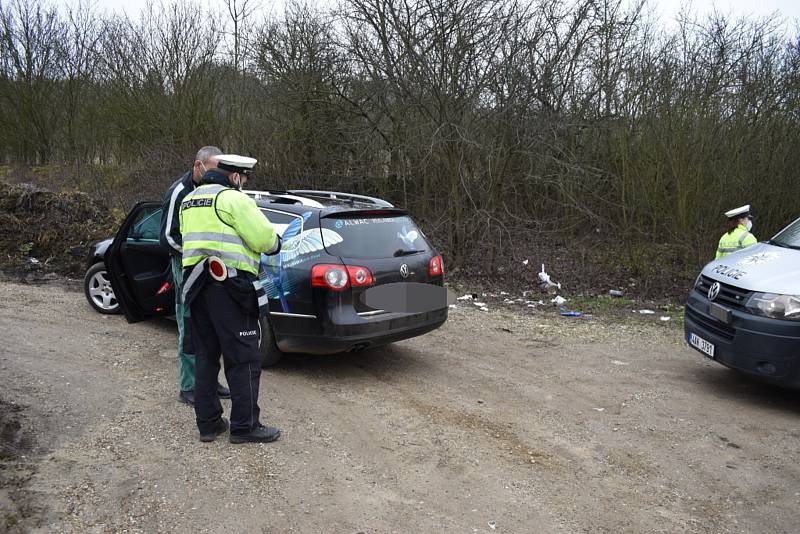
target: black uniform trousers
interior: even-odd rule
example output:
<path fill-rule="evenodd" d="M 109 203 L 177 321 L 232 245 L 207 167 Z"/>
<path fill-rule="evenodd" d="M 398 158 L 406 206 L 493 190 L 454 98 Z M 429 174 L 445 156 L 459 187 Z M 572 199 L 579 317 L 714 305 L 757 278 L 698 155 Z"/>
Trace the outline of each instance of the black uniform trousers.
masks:
<path fill-rule="evenodd" d="M 223 412 L 216 390 L 218 373 L 220 369 L 220 355 L 222 354 L 226 378 L 231 394 L 230 433 L 235 434 L 247 433 L 259 425 L 260 410 L 258 404 L 259 384 L 261 372 L 259 346 L 261 333 L 258 315 L 246 312 L 221 282 L 208 280 L 192 302 L 190 320 L 196 364 L 195 393 L 195 409 L 197 425 L 201 433 L 213 433 Z"/>

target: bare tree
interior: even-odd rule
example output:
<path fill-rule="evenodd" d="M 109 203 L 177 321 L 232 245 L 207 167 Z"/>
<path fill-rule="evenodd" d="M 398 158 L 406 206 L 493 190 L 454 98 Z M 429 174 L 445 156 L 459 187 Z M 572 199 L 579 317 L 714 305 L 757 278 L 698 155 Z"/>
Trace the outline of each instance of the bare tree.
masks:
<path fill-rule="evenodd" d="M 3 101 L 4 130 L 14 132 L 16 139 L 7 139 L 8 146 L 13 146 L 16 157 L 28 162 L 47 162 L 54 153 L 54 136 L 61 118 L 59 108 L 51 104 L 56 94 L 56 80 L 59 74 L 61 44 L 65 37 L 65 26 L 54 8 L 29 0 L 14 0 L 0 7 L 0 53 L 2 68 L 0 73 L 3 90 L 0 94 Z"/>
<path fill-rule="evenodd" d="M 241 71 L 244 67 L 243 62 L 247 55 L 249 44 L 249 34 L 252 27 L 252 16 L 260 7 L 260 2 L 257 0 L 224 0 L 232 27 L 230 34 L 232 41 L 231 59 L 235 69 Z"/>
<path fill-rule="evenodd" d="M 351 189 L 386 196 L 411 209 L 455 265 L 477 258 L 488 265 L 514 248 L 506 245 L 518 235 L 559 235 L 592 240 L 594 228 L 604 228 L 625 245 L 631 269 L 646 269 L 642 244 L 662 240 L 679 249 L 686 266 L 705 256 L 724 207 L 747 202 L 759 206 L 759 228 L 767 233 L 795 214 L 784 198 L 797 192 L 796 170 L 800 161 L 800 40 L 787 38 L 776 19 L 683 16 L 674 30 L 665 30 L 648 17 L 648 4 L 601 0 L 343 0 L 330 11 L 302 3 L 289 3 L 281 17 L 257 20 L 258 0 L 227 0 L 222 14 L 211 13 L 188 0 L 166 0 L 149 5 L 135 16 L 100 16 L 86 3 L 59 10 L 42 0 L 0 0 L 0 154 L 9 163 L 82 163 L 82 173 L 105 172 L 117 192 L 121 183 L 144 195 L 142 183 L 123 177 L 146 161 L 160 168 L 180 168 L 198 144 L 212 143 L 259 157 L 266 186 L 307 186 Z"/>

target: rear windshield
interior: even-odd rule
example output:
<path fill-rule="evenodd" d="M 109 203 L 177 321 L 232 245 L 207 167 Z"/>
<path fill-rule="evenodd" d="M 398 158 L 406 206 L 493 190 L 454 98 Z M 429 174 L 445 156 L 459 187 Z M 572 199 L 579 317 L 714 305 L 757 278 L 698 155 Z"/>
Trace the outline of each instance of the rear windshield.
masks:
<path fill-rule="evenodd" d="M 775 245 L 793 248 L 800 248 L 800 219 L 797 219 L 791 224 L 775 236 L 771 241 Z"/>
<path fill-rule="evenodd" d="M 323 239 L 326 250 L 332 255 L 353 258 L 379 258 L 396 257 L 429 251 L 430 247 L 422 233 L 408 216 L 374 217 L 364 217 L 358 214 L 343 216 L 322 218 Z"/>

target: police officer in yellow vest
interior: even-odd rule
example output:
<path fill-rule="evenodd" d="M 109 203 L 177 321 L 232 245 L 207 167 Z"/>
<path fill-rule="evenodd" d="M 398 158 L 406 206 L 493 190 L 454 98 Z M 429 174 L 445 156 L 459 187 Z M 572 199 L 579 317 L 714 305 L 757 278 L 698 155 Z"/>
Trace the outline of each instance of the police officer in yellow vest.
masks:
<path fill-rule="evenodd" d="M 725 233 L 720 238 L 716 254 L 716 259 L 718 259 L 732 253 L 750 246 L 756 244 L 757 240 L 754 235 L 750 233 L 752 226 L 752 217 L 750 213 L 750 205 L 746 205 L 726 212 L 725 214 L 728 219 Z"/>
<path fill-rule="evenodd" d="M 226 377 L 231 391 L 230 443 L 269 442 L 279 439 L 280 430 L 262 425 L 259 419 L 258 395 L 261 370 L 259 352 L 261 333 L 258 309 L 268 301 L 257 278 L 261 253 L 277 253 L 281 241 L 270 223 L 257 207 L 254 200 L 240 191 L 257 160 L 235 155 L 218 155 L 217 169 L 210 169 L 202 176 L 200 186 L 185 197 L 181 205 L 180 224 L 183 243 L 182 265 L 184 269 L 184 287 L 181 297 L 185 306 L 191 306 L 189 333 L 196 360 L 195 411 L 201 441 L 211 441 L 229 428 L 216 392 L 217 379 L 222 355 Z"/>

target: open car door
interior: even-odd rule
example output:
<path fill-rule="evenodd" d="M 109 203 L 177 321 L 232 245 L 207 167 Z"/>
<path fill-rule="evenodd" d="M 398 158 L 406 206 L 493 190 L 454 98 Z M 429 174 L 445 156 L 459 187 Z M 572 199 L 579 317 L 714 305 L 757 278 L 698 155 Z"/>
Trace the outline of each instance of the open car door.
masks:
<path fill-rule="evenodd" d="M 132 323 L 156 316 L 173 314 L 175 300 L 171 272 L 169 251 L 159 243 L 161 204 L 154 202 L 141 202 L 134 206 L 126 218 L 105 255 L 105 262 L 115 295 L 128 321 Z"/>

